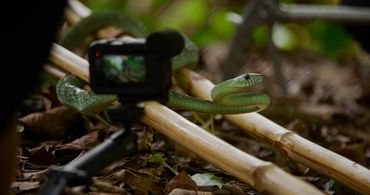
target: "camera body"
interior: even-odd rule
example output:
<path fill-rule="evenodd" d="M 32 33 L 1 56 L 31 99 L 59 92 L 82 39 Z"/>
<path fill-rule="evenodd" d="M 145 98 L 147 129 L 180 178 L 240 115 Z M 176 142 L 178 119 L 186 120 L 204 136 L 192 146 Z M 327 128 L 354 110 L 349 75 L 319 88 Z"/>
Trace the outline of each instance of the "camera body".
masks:
<path fill-rule="evenodd" d="M 156 100 L 162 102 L 168 101 L 168 92 L 171 86 L 171 58 L 179 53 L 184 48 L 184 41 L 181 35 L 177 32 L 173 30 L 165 30 L 152 33 L 147 39 L 141 39 L 131 38 L 103 40 L 94 41 L 90 46 L 88 55 L 90 66 L 90 81 L 92 89 L 95 93 L 102 94 L 117 94 L 121 101 L 136 103 L 145 100 Z"/>

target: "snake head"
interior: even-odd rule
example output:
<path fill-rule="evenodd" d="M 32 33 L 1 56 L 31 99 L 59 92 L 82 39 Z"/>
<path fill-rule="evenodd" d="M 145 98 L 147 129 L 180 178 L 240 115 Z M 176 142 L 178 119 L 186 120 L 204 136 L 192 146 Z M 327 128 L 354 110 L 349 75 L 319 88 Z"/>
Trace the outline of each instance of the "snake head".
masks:
<path fill-rule="evenodd" d="M 262 74 L 256 73 L 248 73 L 246 74 L 245 74 L 235 78 L 236 79 L 240 82 L 241 85 L 246 86 L 253 86 L 262 82 L 263 81 L 263 77 Z"/>

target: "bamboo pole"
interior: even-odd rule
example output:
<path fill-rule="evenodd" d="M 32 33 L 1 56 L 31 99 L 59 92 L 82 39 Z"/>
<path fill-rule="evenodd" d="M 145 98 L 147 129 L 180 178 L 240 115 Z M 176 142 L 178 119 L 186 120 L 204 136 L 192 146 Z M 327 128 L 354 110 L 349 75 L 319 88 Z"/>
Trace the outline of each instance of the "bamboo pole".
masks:
<path fill-rule="evenodd" d="M 69 25 L 72 25 L 76 23 L 80 20 L 80 16 L 79 16 L 71 9 L 70 8 L 66 8 L 65 11 L 65 15 L 64 13 L 65 19 Z"/>
<path fill-rule="evenodd" d="M 323 193 L 313 188 L 308 188 L 309 185 L 283 171 L 275 165 L 271 163 L 262 161 L 234 147 L 226 142 L 202 129 L 198 126 L 192 123 L 168 108 L 154 101 L 145 103 L 145 115 L 142 122 L 154 128 L 184 147 L 197 154 L 204 159 L 227 172 L 251 185 L 256 189 L 274 194 L 312 194 Z"/>
<path fill-rule="evenodd" d="M 83 4 L 78 0 L 68 0 L 68 6 L 71 10 L 73 12 L 80 18 L 86 17 L 90 15 L 91 14 L 91 10 Z"/>
<path fill-rule="evenodd" d="M 58 78 L 62 78 L 62 77 L 66 76 L 66 73 L 50 65 L 44 65 L 43 70 L 51 75 L 52 75 Z"/>
<path fill-rule="evenodd" d="M 309 167 L 314 169 L 331 177 L 362 193 L 369 194 L 370 192 L 370 170 L 342 156 L 316 144 L 303 138 L 297 134 L 279 125 L 257 113 L 246 113 L 248 114 L 229 115 L 225 115 L 226 119 L 238 126 L 245 132 L 274 146 L 278 151 L 294 160 L 302 163 Z M 205 99 L 211 99 L 210 92 L 214 85 L 213 83 L 200 75 L 188 69 L 181 69 L 176 73 L 175 77 L 180 86 L 192 95 Z"/>
<path fill-rule="evenodd" d="M 89 63 L 85 60 L 77 55 L 75 55 L 71 52 L 68 53 L 68 50 L 56 44 L 54 44 L 53 48 L 49 57 L 49 60 L 55 64 L 66 70 L 67 72 L 74 73 L 74 74 L 79 76 L 80 78 L 84 80 L 89 81 L 89 70 L 88 72 Z"/>

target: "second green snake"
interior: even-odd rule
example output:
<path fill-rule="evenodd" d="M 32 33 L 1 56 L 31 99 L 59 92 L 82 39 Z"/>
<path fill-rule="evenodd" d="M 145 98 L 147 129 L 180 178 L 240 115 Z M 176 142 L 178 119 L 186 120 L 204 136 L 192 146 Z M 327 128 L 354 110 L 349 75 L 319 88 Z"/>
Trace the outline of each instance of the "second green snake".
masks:
<path fill-rule="evenodd" d="M 217 85 L 212 89 L 211 94 L 213 101 L 204 100 L 197 98 L 181 94 L 175 91 L 170 90 L 168 106 L 188 110 L 206 113 L 221 114 L 236 114 L 261 111 L 267 107 L 270 103 L 270 98 L 266 94 L 260 93 L 240 93 L 247 88 L 262 82 L 263 78 L 261 74 L 253 73 L 249 73 L 223 82 Z M 86 115 L 93 115 L 98 113 L 107 109 L 109 105 L 118 98 L 113 95 L 99 95 L 95 94 L 91 91 L 80 89 L 86 83 L 74 75 L 68 75 L 58 81 L 57 88 L 57 95 L 59 100 L 66 105 L 71 107 Z M 86 36 L 100 28 L 109 25 L 115 25 L 140 36 L 145 34 L 141 24 L 133 19 L 121 13 L 111 12 L 95 12 L 90 16 L 83 19 L 68 32 L 67 36 L 60 42 L 69 49 L 75 48 Z M 186 38 L 186 42 L 184 50 L 177 56 L 172 59 L 172 70 L 174 71 L 188 64 L 196 64 L 198 57 L 198 49 L 195 44 Z"/>

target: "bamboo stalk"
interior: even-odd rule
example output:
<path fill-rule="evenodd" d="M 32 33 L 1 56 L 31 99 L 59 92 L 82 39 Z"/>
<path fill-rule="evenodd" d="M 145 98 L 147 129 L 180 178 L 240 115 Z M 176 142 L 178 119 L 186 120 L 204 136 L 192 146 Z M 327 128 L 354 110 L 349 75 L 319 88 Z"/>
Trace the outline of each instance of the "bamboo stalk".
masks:
<path fill-rule="evenodd" d="M 81 18 L 89 16 L 91 14 L 91 10 L 83 4 L 78 0 L 68 0 L 68 6 L 71 10 L 71 11 L 75 13 Z"/>
<path fill-rule="evenodd" d="M 79 16 L 69 8 L 66 8 L 64 12 L 65 19 L 66 21 L 69 25 L 73 25 L 79 21 L 80 20 L 80 16 Z"/>
<path fill-rule="evenodd" d="M 370 170 L 338 154 L 307 140 L 295 133 L 279 125 L 257 113 L 246 113 L 248 114 L 228 115 L 225 116 L 227 120 L 238 126 L 247 133 L 274 146 L 278 151 L 296 161 L 300 162 L 345 184 L 351 188 L 365 194 L 370 194 Z M 181 69 L 176 73 L 175 77 L 180 86 L 192 95 L 205 99 L 211 99 L 210 92 L 214 85 L 213 83 L 193 71 L 186 69 Z"/>
<path fill-rule="evenodd" d="M 57 44 L 53 44 L 53 48 L 51 51 L 51 55 L 49 56 L 49 60 L 54 64 L 58 65 L 63 68 L 68 72 L 73 73 L 79 76 L 80 76 L 80 78 L 84 80 L 89 81 L 89 72 L 88 70 L 89 64 L 87 61 L 64 48 Z"/>
<path fill-rule="evenodd" d="M 61 78 L 63 77 L 67 74 L 62 71 L 53 67 L 50 65 L 44 65 L 43 70 L 51 75 L 56 76 L 54 77 Z"/>
<path fill-rule="evenodd" d="M 245 182 L 249 184 L 255 189 L 273 194 L 322 194 L 322 192 L 314 188 L 301 180 L 290 175 L 282 170 L 274 164 L 260 160 L 234 147 L 226 142 L 202 129 L 198 126 L 190 122 L 175 112 L 160 104 L 154 101 L 145 103 L 145 115 L 142 120 L 145 124 L 154 128 L 184 147 L 197 154 L 204 159 Z"/>
<path fill-rule="evenodd" d="M 226 171 L 245 182 L 249 184 L 255 189 L 263 192 L 267 192 L 273 194 L 323 194 L 320 190 L 298 178 L 295 177 L 283 171 L 274 164 L 260 160 L 236 148 L 192 123 L 184 118 L 180 115 L 166 107 L 156 102 L 150 101 L 145 103 L 145 113 L 142 122 L 154 128 L 186 148 L 197 154 L 204 159 Z M 89 73 L 86 61 L 75 54 L 56 44 L 54 44 L 52 51 L 50 55 L 50 59 L 53 63 L 87 81 Z"/>

